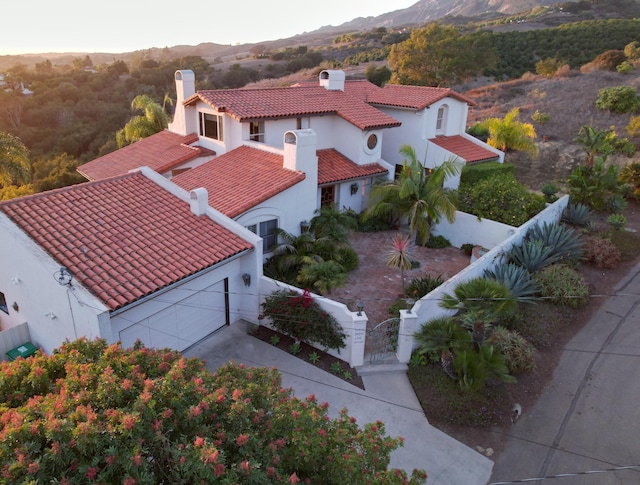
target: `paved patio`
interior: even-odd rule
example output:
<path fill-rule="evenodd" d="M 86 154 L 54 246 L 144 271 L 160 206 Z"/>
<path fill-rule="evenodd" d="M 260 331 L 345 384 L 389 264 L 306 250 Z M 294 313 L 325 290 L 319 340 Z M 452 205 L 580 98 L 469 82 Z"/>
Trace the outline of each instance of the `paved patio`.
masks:
<path fill-rule="evenodd" d="M 359 268 L 349 274 L 347 282 L 343 287 L 335 289 L 327 296 L 332 299 L 346 304 L 350 310 L 355 311 L 357 302 L 362 301 L 365 306 L 364 310 L 368 317 L 368 329 L 372 329 L 377 324 L 389 318 L 388 309 L 396 299 L 404 297 L 400 270 L 386 266 L 387 254 L 391 247 L 392 238 L 397 231 L 382 231 L 371 233 L 353 233 L 350 238 L 351 245 L 361 258 Z M 420 268 L 405 271 L 405 284 L 409 284 L 413 278 L 422 277 L 428 274 L 434 277 L 441 275 L 445 281 L 456 274 L 470 264 L 470 257 L 457 248 L 453 247 L 433 249 L 414 245 L 412 259 L 420 261 Z"/>

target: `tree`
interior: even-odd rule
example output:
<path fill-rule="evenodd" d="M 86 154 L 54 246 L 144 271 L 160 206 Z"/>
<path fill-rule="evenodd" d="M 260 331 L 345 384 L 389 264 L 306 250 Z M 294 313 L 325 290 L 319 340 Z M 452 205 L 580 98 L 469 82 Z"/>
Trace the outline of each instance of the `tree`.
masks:
<path fill-rule="evenodd" d="M 433 22 L 423 29 L 416 29 L 412 31 L 410 38 L 403 42 L 392 46 L 388 59 L 390 68 L 394 72 L 390 82 L 402 84 L 436 86 L 444 86 L 462 82 L 476 74 L 494 62 L 495 55 L 489 44 L 489 37 L 484 35 L 462 35 L 454 26 L 441 24 Z"/>
<path fill-rule="evenodd" d="M 455 218 L 454 194 L 443 186 L 445 179 L 459 174 L 459 166 L 454 160 L 446 160 L 440 165 L 432 169 L 425 169 L 417 158 L 414 149 L 408 145 L 403 145 L 399 151 L 405 158 L 400 174 L 396 180 L 384 182 L 373 186 L 371 192 L 371 198 L 376 202 L 364 212 L 364 220 L 373 217 L 387 217 L 391 219 L 405 216 L 409 219 L 410 230 L 413 237 L 420 244 L 424 245 L 429 238 L 432 224 L 437 223 L 444 217 L 451 223 Z"/>
<path fill-rule="evenodd" d="M 581 129 L 576 140 L 585 150 L 587 157 L 585 166 L 590 169 L 594 166 L 594 163 L 597 156 L 601 156 L 606 161 L 609 155 L 615 152 L 615 146 L 612 137 L 615 138 L 615 133 L 611 130 L 599 130 L 585 124 Z"/>
<path fill-rule="evenodd" d="M 315 216 L 310 220 L 310 230 L 318 239 L 325 238 L 332 240 L 339 244 L 344 244 L 348 243 L 349 233 L 357 228 L 357 219 L 352 211 L 340 211 L 334 203 L 330 205 L 323 206 L 315 212 Z"/>
<path fill-rule="evenodd" d="M 481 125 L 489 130 L 489 137 L 487 141 L 489 145 L 504 151 L 512 150 L 517 151 L 523 151 L 537 157 L 538 150 L 534 140 L 536 136 L 535 130 L 532 124 L 519 122 L 519 108 L 514 108 L 507 113 L 503 119 L 497 118 L 489 118 L 483 121 Z"/>
<path fill-rule="evenodd" d="M 116 138 L 119 148 L 152 135 L 161 131 L 168 127 L 168 119 L 165 112 L 161 106 L 146 95 L 138 95 L 133 100 L 130 108 L 134 111 L 143 111 L 144 115 L 135 116 L 116 134 Z"/>
<path fill-rule="evenodd" d="M 0 185 L 5 186 L 15 184 L 20 184 L 29 182 L 31 178 L 29 155 L 29 151 L 19 138 L 9 133 L 4 132 L 0 132 Z"/>
<path fill-rule="evenodd" d="M 392 75 L 392 71 L 385 65 L 378 68 L 374 64 L 370 64 L 365 70 L 365 75 L 368 81 L 381 87 L 389 81 Z"/>
<path fill-rule="evenodd" d="M 41 354 L 1 364 L 0 399 L 0 465 L 4 483 L 50 483 L 52 477 L 61 483 L 183 484 L 188 483 L 251 484 L 281 483 L 366 484 L 419 484 L 427 480 L 424 472 L 414 472 L 410 478 L 402 470 L 388 470 L 390 452 L 402 445 L 401 439 L 387 437 L 383 422 L 370 423 L 360 428 L 344 409 L 336 419 L 328 418 L 327 404 L 319 404 L 313 394 L 301 400 L 282 387 L 278 370 L 265 368 L 249 368 L 229 363 L 212 374 L 207 371 L 203 362 L 195 358 L 186 359 L 177 352 L 144 348 L 140 345 L 124 350 L 119 344 L 107 345 L 104 340 L 89 341 L 82 339 L 64 344 L 50 356 Z"/>

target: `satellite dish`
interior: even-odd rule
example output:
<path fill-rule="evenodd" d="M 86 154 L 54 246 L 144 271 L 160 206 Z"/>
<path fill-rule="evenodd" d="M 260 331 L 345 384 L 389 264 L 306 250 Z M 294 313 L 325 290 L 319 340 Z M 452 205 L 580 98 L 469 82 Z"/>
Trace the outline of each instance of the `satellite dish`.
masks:
<path fill-rule="evenodd" d="M 73 278 L 72 274 L 66 267 L 62 266 L 59 270 L 54 273 L 54 279 L 62 286 L 70 286 Z"/>

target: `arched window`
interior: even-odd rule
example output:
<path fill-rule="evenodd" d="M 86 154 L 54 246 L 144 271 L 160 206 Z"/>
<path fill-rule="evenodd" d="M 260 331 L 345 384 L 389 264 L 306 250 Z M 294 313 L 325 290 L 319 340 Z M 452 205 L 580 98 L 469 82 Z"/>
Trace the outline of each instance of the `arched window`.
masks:
<path fill-rule="evenodd" d="M 448 111 L 448 105 L 444 104 L 445 105 L 440 106 L 437 113 L 436 130 L 436 134 L 444 134 L 446 131 L 446 126 Z"/>

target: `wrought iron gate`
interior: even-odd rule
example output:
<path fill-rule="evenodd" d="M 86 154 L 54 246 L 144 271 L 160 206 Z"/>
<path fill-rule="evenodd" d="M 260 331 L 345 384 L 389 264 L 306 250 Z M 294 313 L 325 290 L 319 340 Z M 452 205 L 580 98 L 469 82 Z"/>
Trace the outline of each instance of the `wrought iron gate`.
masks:
<path fill-rule="evenodd" d="M 395 357 L 398 341 L 400 318 L 391 318 L 380 323 L 368 332 L 371 339 L 371 347 L 370 364 L 382 363 L 390 358 Z"/>

